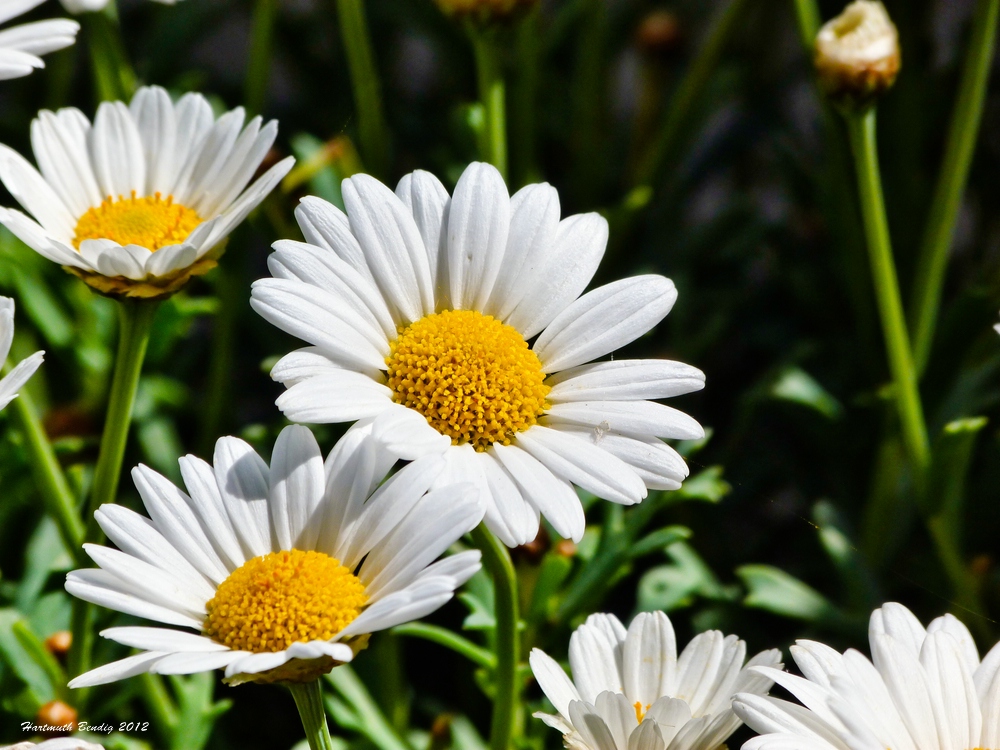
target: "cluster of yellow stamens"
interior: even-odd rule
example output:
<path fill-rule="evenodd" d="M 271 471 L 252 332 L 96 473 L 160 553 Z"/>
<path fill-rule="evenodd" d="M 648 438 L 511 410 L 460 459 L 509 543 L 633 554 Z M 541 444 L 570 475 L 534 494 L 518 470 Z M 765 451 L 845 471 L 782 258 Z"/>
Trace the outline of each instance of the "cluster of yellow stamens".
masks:
<path fill-rule="evenodd" d="M 207 615 L 203 625 L 204 635 L 233 649 L 254 652 L 275 652 L 284 650 L 295 642 L 331 639 L 357 617 L 367 600 L 364 584 L 336 559 L 318 551 L 288 550 L 257 557 L 246 562 L 219 585 L 215 596 L 206 605 Z"/>
<path fill-rule="evenodd" d="M 83 241 L 90 239 L 110 239 L 123 246 L 133 244 L 155 251 L 166 246 L 180 244 L 203 221 L 196 211 L 174 201 L 172 196 L 162 197 L 159 192 L 152 196 L 140 197 L 133 191 L 131 197 L 107 197 L 99 206 L 88 209 L 79 220 L 76 226 L 73 244 L 78 249 Z"/>
<path fill-rule="evenodd" d="M 642 722 L 646 712 L 651 706 L 648 704 L 644 706 L 639 700 L 634 703 L 634 708 L 636 715 L 637 720 L 640 724 Z"/>
<path fill-rule="evenodd" d="M 509 444 L 516 433 L 532 426 L 548 406 L 545 401 L 550 388 L 543 383 L 545 376 L 539 359 L 516 330 L 492 317 L 471 310 L 451 310 L 426 316 L 400 331 L 387 359 L 388 381 L 394 400 L 423 414 L 436 430 L 451 437 L 454 444 L 470 443 L 480 452 L 494 443 Z"/>

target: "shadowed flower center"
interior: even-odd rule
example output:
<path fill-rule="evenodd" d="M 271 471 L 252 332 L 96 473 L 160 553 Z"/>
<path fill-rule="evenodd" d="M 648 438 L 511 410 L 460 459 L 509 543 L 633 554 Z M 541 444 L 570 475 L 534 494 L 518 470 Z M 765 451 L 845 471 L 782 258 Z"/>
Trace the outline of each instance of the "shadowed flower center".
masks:
<path fill-rule="evenodd" d="M 468 310 L 451 310 L 426 316 L 400 331 L 388 358 L 388 385 L 396 402 L 420 412 L 436 430 L 452 438 L 453 444 L 471 443 L 479 452 L 495 443 L 508 444 L 517 432 L 529 429 L 548 406 L 545 401 L 550 388 L 545 385 L 541 362 L 518 331 L 490 316 Z"/>
<path fill-rule="evenodd" d="M 252 558 L 230 574 L 219 586 L 214 597 L 207 604 L 203 631 L 206 636 L 233 649 L 259 653 L 282 651 L 295 642 L 331 639 L 357 617 L 367 600 L 364 584 L 336 559 L 320 552 L 289 550 Z"/>
<path fill-rule="evenodd" d="M 73 244 L 78 250 L 83 241 L 91 239 L 110 239 L 123 246 L 134 244 L 154 251 L 166 246 L 180 244 L 203 221 L 197 212 L 179 203 L 175 203 L 172 196 L 163 197 L 158 192 L 154 196 L 136 197 L 134 190 L 131 197 L 106 198 L 99 206 L 88 209 L 79 220 L 76 226 Z"/>

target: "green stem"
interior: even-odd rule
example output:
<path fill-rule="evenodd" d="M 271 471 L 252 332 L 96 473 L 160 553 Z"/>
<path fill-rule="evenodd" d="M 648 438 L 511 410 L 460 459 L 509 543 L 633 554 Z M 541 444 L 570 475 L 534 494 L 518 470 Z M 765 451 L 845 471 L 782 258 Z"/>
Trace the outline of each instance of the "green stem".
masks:
<path fill-rule="evenodd" d="M 498 169 L 506 181 L 507 174 L 506 91 L 500 50 L 491 31 L 477 29 L 470 26 L 470 34 L 473 46 L 476 66 L 479 96 L 484 110 L 485 120 L 482 136 L 481 151 L 482 157 Z"/>
<path fill-rule="evenodd" d="M 318 680 L 305 683 L 293 683 L 288 685 L 298 709 L 310 750 L 333 750 L 334 746 L 329 730 L 323 703 L 321 684 Z"/>
<path fill-rule="evenodd" d="M 676 89 L 667 107 L 665 119 L 660 132 L 642 162 L 636 181 L 638 185 L 649 185 L 654 183 L 666 164 L 675 154 L 680 142 L 681 129 L 687 122 L 696 101 L 703 93 L 721 58 L 722 53 L 731 36 L 739 29 L 744 10 L 747 6 L 747 0 L 732 0 L 717 14 L 695 59 L 691 62 Z"/>
<path fill-rule="evenodd" d="M 100 101 L 130 100 L 137 87 L 137 77 L 129 61 L 122 38 L 115 5 L 112 0 L 102 11 L 82 14 L 81 20 L 87 35 L 96 93 Z"/>
<path fill-rule="evenodd" d="M 418 622 L 412 622 L 392 628 L 393 635 L 416 637 L 441 645 L 465 657 L 478 666 L 493 670 L 496 666 L 496 660 L 493 654 L 465 638 L 445 628 L 430 624 Z"/>
<path fill-rule="evenodd" d="M 389 167 L 389 138 L 384 113 L 380 80 L 376 69 L 369 31 L 362 0 L 336 0 L 342 40 L 345 49 L 357 113 L 361 151 L 368 170 L 377 176 L 385 177 Z"/>
<path fill-rule="evenodd" d="M 244 253 L 237 253 L 221 260 L 219 265 L 215 288 L 219 303 L 214 322 L 212 353 L 209 362 L 202 421 L 198 444 L 200 451 L 205 455 L 211 455 L 227 421 L 231 400 L 228 396 L 234 384 L 234 364 L 240 313 L 245 303 Z M 246 234 L 239 228 L 235 236 L 242 239 Z"/>
<path fill-rule="evenodd" d="M 143 700 L 153 720 L 156 731 L 165 745 L 170 743 L 178 724 L 178 711 L 167 689 L 162 676 L 144 672 L 139 678 Z"/>
<path fill-rule="evenodd" d="M 497 667 L 494 676 L 495 695 L 490 738 L 490 750 L 510 750 L 519 705 L 520 693 L 517 677 L 519 649 L 517 578 L 508 550 L 482 523 L 472 533 L 473 542 L 483 552 L 483 564 L 493 579 L 496 620 L 495 650 Z"/>
<path fill-rule="evenodd" d="M 127 300 L 119 302 L 119 342 L 106 416 L 87 514 L 87 526 L 86 541 L 100 542 L 103 536 L 93 514 L 103 503 L 115 503 L 136 393 L 154 317 L 159 303 L 146 300 Z"/>
<path fill-rule="evenodd" d="M 963 69 L 958 95 L 949 127 L 941 171 L 935 190 L 917 264 L 911 306 L 910 330 L 913 338 L 915 363 L 920 373 L 925 367 L 933 340 L 950 249 L 974 151 L 978 138 L 996 38 L 1000 0 L 979 0 L 971 24 L 971 38 Z"/>
<path fill-rule="evenodd" d="M 876 148 L 875 109 L 871 108 L 865 113 L 847 114 L 846 118 L 856 169 L 859 194 L 872 274 L 890 367 L 895 387 L 894 398 L 901 425 L 904 443 L 915 471 L 915 478 L 919 490 L 930 462 L 930 448 L 917 383 L 917 379 L 899 291 L 882 191 Z"/>
<path fill-rule="evenodd" d="M 26 387 L 11 404 L 11 409 L 18 420 L 25 439 L 36 484 L 40 489 L 47 513 L 55 520 L 64 544 L 78 565 L 85 564 L 86 558 L 81 547 L 84 537 L 84 526 L 80 519 L 76 500 L 59 463 L 30 393 Z"/>
<path fill-rule="evenodd" d="M 812 52 L 815 45 L 815 40 L 821 25 L 821 15 L 816 0 L 794 0 L 799 30 L 804 48 Z"/>
<path fill-rule="evenodd" d="M 261 114 L 265 103 L 268 84 L 273 43 L 274 27 L 278 9 L 277 0 L 256 0 L 253 13 L 248 62 L 244 94 L 244 103 L 250 116 Z"/>

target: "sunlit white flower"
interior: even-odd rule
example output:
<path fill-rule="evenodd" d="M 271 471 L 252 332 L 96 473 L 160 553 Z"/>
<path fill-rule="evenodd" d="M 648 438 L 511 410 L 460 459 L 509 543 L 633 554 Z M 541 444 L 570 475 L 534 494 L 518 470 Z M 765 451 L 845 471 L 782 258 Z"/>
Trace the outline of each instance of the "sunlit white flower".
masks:
<path fill-rule="evenodd" d="M 536 713 L 545 723 L 563 733 L 566 747 L 576 750 L 716 750 L 742 723 L 730 708 L 733 694 L 742 691 L 764 695 L 772 684 L 772 678 L 752 672 L 753 667 L 763 665 L 780 668 L 781 652 L 775 649 L 759 653 L 744 666 L 747 645 L 734 635 L 724 636 L 720 631 L 707 631 L 696 636 L 678 657 L 674 631 L 668 617 L 662 611 L 637 615 L 627 631 L 614 615 L 594 614 L 572 634 L 569 650 L 572 681 L 555 661 L 539 649 L 532 650 L 530 663 L 534 676 L 559 714 Z"/>
<path fill-rule="evenodd" d="M 31 377 L 43 361 L 44 351 L 38 351 L 14 366 L 7 376 L 0 378 L 0 409 L 6 407 L 17 395 L 19 390 Z M 4 365 L 10 350 L 13 338 L 15 301 L 6 297 L 0 296 L 0 369 Z"/>
<path fill-rule="evenodd" d="M 873 612 L 869 628 L 872 661 L 852 648 L 842 654 L 821 643 L 801 639 L 790 650 L 804 678 L 762 667 L 757 671 L 775 681 L 799 700 L 802 705 L 770 697 L 737 695 L 733 707 L 748 725 L 761 734 L 744 744 L 744 750 L 868 750 L 888 748 L 895 750 L 993 750 L 1000 747 L 1000 643 L 981 661 L 970 631 L 951 614 L 934 619 L 926 629 L 905 606 L 889 602 Z"/>
<path fill-rule="evenodd" d="M 154 298 L 174 292 L 191 278 L 214 267 L 226 236 L 266 197 L 294 163 L 289 156 L 247 187 L 276 137 L 277 123 L 254 118 L 244 127 L 245 112 L 239 107 L 216 119 L 203 96 L 189 93 L 173 103 L 164 89 L 151 87 L 140 89 L 127 107 L 122 101 L 101 103 L 93 125 L 76 108 L 40 112 L 31 129 L 32 143 L 40 172 L 12 149 L 0 145 L 0 180 L 34 219 L 14 209 L 0 209 L 0 222 L 37 252 L 67 268 L 103 293 Z"/>
<path fill-rule="evenodd" d="M 443 451 L 448 463 L 447 479 L 476 482 L 487 501 L 485 523 L 508 546 L 534 539 L 542 513 L 562 536 L 580 540 L 586 523 L 573 484 L 616 503 L 637 504 L 652 489 L 677 489 L 688 471 L 682 457 L 658 438 L 701 438 L 702 426 L 684 413 L 651 400 L 702 389 L 705 376 L 697 369 L 675 361 L 622 359 L 593 363 L 651 330 L 669 311 L 678 295 L 671 280 L 650 274 L 614 282 L 584 294 L 605 251 L 608 223 L 595 213 L 561 219 L 558 192 L 547 184 L 531 184 L 510 197 L 498 170 L 478 162 L 467 167 L 451 197 L 435 177 L 421 170 L 403 177 L 395 193 L 368 175 L 358 175 L 342 183 L 346 213 L 317 198 L 305 198 L 295 213 L 307 242 L 279 241 L 268 263 L 274 277 L 254 282 L 251 305 L 268 321 L 313 345 L 282 357 L 270 374 L 289 388 L 276 403 L 291 421 L 331 424 L 362 419 L 388 420 L 397 426 L 397 448 L 404 459 L 425 451 Z"/>
<path fill-rule="evenodd" d="M 22 77 L 28 75 L 34 70 L 45 67 L 41 56 L 67 47 L 73 44 L 80 25 L 75 21 L 68 19 L 49 19 L 20 25 L 0 30 L 0 80 Z M 37 7 L 44 0 L 0 0 L 0 25 Z"/>
<path fill-rule="evenodd" d="M 73 737 L 62 737 L 48 740 L 37 744 L 29 742 L 24 742 L 0 747 L 0 750 L 104 750 L 103 746 Z"/>
<path fill-rule="evenodd" d="M 101 684 L 143 673 L 184 674 L 223 668 L 231 682 L 308 681 L 350 659 L 366 644 L 370 633 L 425 616 L 449 600 L 455 589 L 479 569 L 479 551 L 463 552 L 433 563 L 457 539 L 475 526 L 482 514 L 471 485 L 452 485 L 427 492 L 444 465 L 438 456 L 411 463 L 379 487 L 386 469 L 370 431 L 356 430 L 339 442 L 324 463 L 317 443 L 307 427 L 290 426 L 276 440 L 270 467 L 243 441 L 229 436 L 217 442 L 213 466 L 191 455 L 179 460 L 188 495 L 142 464 L 131 472 L 150 518 L 114 504 L 100 507 L 96 519 L 118 549 L 86 544 L 87 552 L 100 568 L 70 572 L 65 588 L 76 597 L 119 611 L 195 631 L 148 627 L 113 627 L 101 635 L 144 652 L 94 669 L 71 682 L 71 687 Z"/>

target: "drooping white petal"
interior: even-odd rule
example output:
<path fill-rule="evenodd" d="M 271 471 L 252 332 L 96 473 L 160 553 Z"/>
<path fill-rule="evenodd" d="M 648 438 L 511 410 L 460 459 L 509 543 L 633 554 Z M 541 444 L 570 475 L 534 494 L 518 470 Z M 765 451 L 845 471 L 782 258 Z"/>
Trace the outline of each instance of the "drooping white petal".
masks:
<path fill-rule="evenodd" d="M 163 652 L 157 652 L 153 651 L 134 655 L 93 669 L 73 679 L 68 683 L 68 687 L 75 689 L 95 686 L 117 681 L 148 672 L 150 667 L 167 654 Z"/>
<path fill-rule="evenodd" d="M 505 446 L 498 443 L 490 449 L 517 484 L 521 492 L 549 521 L 561 536 L 579 542 L 583 535 L 586 523 L 581 502 L 569 482 L 556 476 L 540 462 L 528 453 L 515 445 Z"/>

